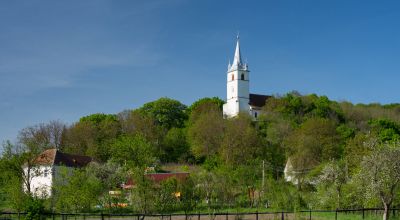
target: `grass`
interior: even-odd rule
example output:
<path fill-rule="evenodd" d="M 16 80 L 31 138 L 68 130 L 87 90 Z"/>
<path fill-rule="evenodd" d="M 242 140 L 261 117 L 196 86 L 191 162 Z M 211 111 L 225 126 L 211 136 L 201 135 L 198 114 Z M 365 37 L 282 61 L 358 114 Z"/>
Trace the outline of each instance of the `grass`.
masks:
<path fill-rule="evenodd" d="M 337 220 L 381 220 L 383 216 L 383 214 L 381 211 L 376 213 L 371 211 L 372 212 L 365 212 L 364 219 L 362 213 L 360 210 L 360 212 L 348 213 L 339 212 L 337 216 Z M 311 219 L 320 220 L 334 220 L 335 218 L 335 212 L 312 212 L 311 217 Z M 309 219 L 309 213 L 302 213 L 295 219 Z M 392 212 L 390 218 L 392 220 L 400 220 L 400 217 L 398 212 L 394 217 Z"/>
<path fill-rule="evenodd" d="M 362 218 L 362 212 L 348 213 L 343 213 L 339 212 L 337 218 L 339 220 L 378 220 L 382 219 L 382 212 L 371 212 L 365 213 L 365 219 Z M 227 218 L 223 215 L 218 217 L 212 216 L 202 215 L 200 220 L 255 220 L 257 219 L 255 214 L 247 215 L 238 213 L 240 214 L 236 215 L 231 215 Z M 61 215 L 54 216 L 54 220 L 101 220 L 99 214 L 95 215 L 89 215 L 91 214 L 85 216 L 81 215 L 75 216 L 72 215 L 62 217 Z M 335 212 L 311 212 L 311 220 L 335 220 Z M 309 212 L 305 212 L 299 213 L 284 213 L 284 220 L 309 220 L 310 218 Z M 258 220 L 278 220 L 282 219 L 282 213 L 278 213 L 274 214 L 258 214 Z M 129 220 L 133 219 L 136 220 L 136 217 L 128 216 L 109 216 L 106 214 L 104 218 L 106 220 Z M 17 215 L 0 215 L 0 219 L 17 220 L 22 219 L 23 215 L 19 219 Z M 171 220 L 186 220 L 183 214 L 179 216 L 172 216 Z M 151 216 L 145 218 L 145 220 L 161 220 L 161 217 L 149 217 Z M 396 220 L 400 219 L 399 213 L 396 213 L 396 216 L 391 216 L 390 220 Z M 188 218 L 188 219 L 193 220 L 198 220 L 197 214 L 195 215 Z M 49 220 L 53 219 L 51 215 L 44 218 Z M 169 220 L 169 217 L 166 217 L 165 219 Z"/>

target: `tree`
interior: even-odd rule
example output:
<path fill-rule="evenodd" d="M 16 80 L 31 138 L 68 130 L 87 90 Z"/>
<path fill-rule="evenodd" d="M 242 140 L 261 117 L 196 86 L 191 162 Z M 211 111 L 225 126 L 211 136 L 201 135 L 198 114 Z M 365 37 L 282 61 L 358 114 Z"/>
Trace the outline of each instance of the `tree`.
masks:
<path fill-rule="evenodd" d="M 113 204 L 124 201 L 123 196 L 113 196 L 109 194 L 109 191 L 114 190 L 120 190 L 121 184 L 127 180 L 128 176 L 128 172 L 126 167 L 121 166 L 111 160 L 104 164 L 90 163 L 88 167 L 86 167 L 86 172 L 89 173 L 98 179 L 101 184 L 102 192 L 99 196 L 100 200 L 104 207 L 113 208 Z"/>
<path fill-rule="evenodd" d="M 248 114 L 240 114 L 239 117 L 228 120 L 225 128 L 223 140 L 221 146 L 220 154 L 225 163 L 231 165 L 236 165 L 245 164 L 256 157 L 261 151 L 261 142 L 256 130 L 252 125 L 252 120 Z"/>
<path fill-rule="evenodd" d="M 130 136 L 142 135 L 145 138 L 150 142 L 156 145 L 160 144 L 163 135 L 164 135 L 165 131 L 162 127 L 157 125 L 157 122 L 155 117 L 149 114 L 146 114 L 138 110 L 134 110 L 132 111 L 128 110 L 118 114 L 119 120 L 120 120 L 123 134 Z"/>
<path fill-rule="evenodd" d="M 199 198 L 197 188 L 193 180 L 190 176 L 183 182 L 179 182 L 178 185 L 178 189 L 179 189 L 181 193 L 180 198 L 180 203 L 181 207 L 185 213 L 186 214 L 190 211 L 191 211 L 197 206 Z"/>
<path fill-rule="evenodd" d="M 118 119 L 116 115 L 98 113 L 82 117 L 78 122 L 74 124 L 66 131 L 65 138 L 65 142 L 64 151 L 69 153 L 81 155 L 87 155 L 104 162 L 108 160 L 110 156 L 109 145 L 112 140 L 120 135 L 121 131 L 120 125 Z"/>
<path fill-rule="evenodd" d="M 337 208 L 342 208 L 341 204 L 342 196 L 342 191 L 343 186 L 347 181 L 347 172 L 345 164 L 343 161 L 331 161 L 324 166 L 320 174 L 317 178 L 317 192 L 319 195 L 318 199 L 320 205 L 324 205 L 324 208 L 334 209 Z"/>
<path fill-rule="evenodd" d="M 400 125 L 395 122 L 388 119 L 373 119 L 375 120 L 370 120 L 369 123 L 372 127 L 372 131 L 377 134 L 378 137 L 381 142 L 392 141 L 400 140 Z"/>
<path fill-rule="evenodd" d="M 101 182 L 92 174 L 83 169 L 74 169 L 63 167 L 60 171 L 60 175 L 55 181 L 53 190 L 57 209 L 64 212 L 72 211 L 76 213 L 83 211 L 90 211 L 92 207 L 98 203 L 98 195 L 102 192 Z"/>
<path fill-rule="evenodd" d="M 187 141 L 186 130 L 181 128 L 171 128 L 167 133 L 164 138 L 163 141 L 163 151 L 161 157 L 162 160 L 166 162 L 182 162 L 186 160 L 186 159 L 190 157 L 190 152 L 189 145 Z"/>
<path fill-rule="evenodd" d="M 23 129 L 19 132 L 18 139 L 20 143 L 29 146 L 34 146 L 39 149 L 42 150 L 50 148 L 54 148 L 61 149 L 63 135 L 66 128 L 65 124 L 59 121 L 51 121 L 47 124 L 43 123 L 36 125 L 27 127 Z"/>
<path fill-rule="evenodd" d="M 69 153 L 79 155 L 86 155 L 86 153 L 88 146 L 96 144 L 94 138 L 92 138 L 94 135 L 94 129 L 88 124 L 90 123 L 81 123 L 77 122 L 79 123 L 75 123 L 68 128 L 65 133 L 65 137 L 63 151 Z"/>
<path fill-rule="evenodd" d="M 344 152 L 344 156 L 346 164 L 348 168 L 349 174 L 352 175 L 358 172 L 361 164 L 360 163 L 364 157 L 370 154 L 372 150 L 372 148 L 365 145 L 365 143 L 370 143 L 375 142 L 375 144 L 378 144 L 378 140 L 375 136 L 370 134 L 366 135 L 366 134 L 359 133 L 353 138 L 348 140 L 345 145 Z"/>
<path fill-rule="evenodd" d="M 112 153 L 111 159 L 121 165 L 127 165 L 130 167 L 144 167 L 144 168 L 148 166 L 153 165 L 156 160 L 154 147 L 143 137 L 139 135 L 133 137 L 127 136 L 121 136 L 114 141 L 111 145 Z"/>
<path fill-rule="evenodd" d="M 176 100 L 171 99 L 164 97 L 166 98 L 161 98 L 155 101 L 144 104 L 138 111 L 142 113 L 147 114 L 155 118 L 158 124 L 168 129 L 175 127 L 184 127 L 184 121 L 188 118 L 185 112 L 186 106 Z"/>
<path fill-rule="evenodd" d="M 146 214 L 151 213 L 157 210 L 153 201 L 156 201 L 157 196 L 155 187 L 154 182 L 145 176 L 146 168 L 144 167 L 133 167 L 132 177 L 135 183 L 135 187 L 131 191 L 131 195 L 130 199 L 134 209 L 137 212 Z"/>
<path fill-rule="evenodd" d="M 191 115 L 189 121 L 188 134 L 188 138 L 191 148 L 192 154 L 198 158 L 207 157 L 214 155 L 219 151 L 219 148 L 223 138 L 224 126 L 224 121 L 222 117 L 222 111 L 215 104 L 211 103 L 206 103 L 199 106 L 191 112 Z"/>
<path fill-rule="evenodd" d="M 288 150 L 288 155 L 290 158 L 294 169 L 298 175 L 295 177 L 299 182 L 298 186 L 301 188 L 303 180 L 308 172 L 316 167 L 322 162 L 337 159 L 341 155 L 340 140 L 336 130 L 336 124 L 332 120 L 317 118 L 311 118 L 302 124 L 302 126 L 293 132 L 284 142 Z"/>
<path fill-rule="evenodd" d="M 383 219 L 385 220 L 389 219 L 390 209 L 396 194 L 398 192 L 400 184 L 400 143 L 396 142 L 397 143 L 386 143 L 378 145 L 371 145 L 371 147 L 375 148 L 371 155 L 364 158 L 361 164 L 361 170 L 358 177 L 365 181 L 364 182 L 366 186 L 365 191 L 369 198 L 374 197 L 378 197 L 381 201 L 384 207 Z"/>
<path fill-rule="evenodd" d="M 0 161 L 0 187 L 2 196 L 1 200 L 5 202 L 4 206 L 11 208 L 17 211 L 23 211 L 25 208 L 25 201 L 29 200 L 29 196 L 24 192 L 23 187 L 26 184 L 23 180 L 23 172 L 22 167 L 23 161 L 14 151 L 14 146 L 8 141 L 3 144 L 3 148 L 2 155 Z"/>
<path fill-rule="evenodd" d="M 198 109 L 199 107 L 204 105 L 208 103 L 209 104 L 215 105 L 219 108 L 218 109 L 222 110 L 223 106 L 223 105 L 225 102 L 225 101 L 217 97 L 211 97 L 213 98 L 206 97 L 198 100 L 193 103 L 192 104 L 187 110 L 189 114 L 194 110 Z"/>
<path fill-rule="evenodd" d="M 158 212 L 161 213 L 166 213 L 175 211 L 177 207 L 178 199 L 176 194 L 178 191 L 178 182 L 176 178 L 169 178 L 169 179 L 162 181 L 155 190 L 156 192 L 155 201 L 155 208 L 156 206 Z"/>

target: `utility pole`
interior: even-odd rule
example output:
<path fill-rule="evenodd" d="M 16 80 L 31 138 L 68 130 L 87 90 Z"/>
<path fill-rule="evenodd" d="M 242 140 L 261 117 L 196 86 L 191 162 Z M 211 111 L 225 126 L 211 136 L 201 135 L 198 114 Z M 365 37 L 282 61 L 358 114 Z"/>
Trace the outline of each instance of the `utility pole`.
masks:
<path fill-rule="evenodd" d="M 264 192 L 265 180 L 265 160 L 263 160 L 262 163 L 262 189 Z"/>

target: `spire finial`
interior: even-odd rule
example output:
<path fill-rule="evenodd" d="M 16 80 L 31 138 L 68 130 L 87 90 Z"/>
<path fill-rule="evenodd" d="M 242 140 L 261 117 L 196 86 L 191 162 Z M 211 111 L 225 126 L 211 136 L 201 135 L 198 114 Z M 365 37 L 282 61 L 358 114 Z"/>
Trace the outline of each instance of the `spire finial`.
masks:
<path fill-rule="evenodd" d="M 233 66 L 237 66 L 242 64 L 240 49 L 239 40 L 239 34 L 238 32 L 236 46 L 234 57 L 234 59 L 232 65 Z"/>

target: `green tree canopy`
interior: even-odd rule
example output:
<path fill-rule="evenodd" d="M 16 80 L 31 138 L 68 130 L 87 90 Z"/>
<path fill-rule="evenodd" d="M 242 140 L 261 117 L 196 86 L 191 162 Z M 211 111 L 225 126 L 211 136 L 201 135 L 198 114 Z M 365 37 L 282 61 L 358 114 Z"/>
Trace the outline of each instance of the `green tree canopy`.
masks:
<path fill-rule="evenodd" d="M 198 108 L 198 107 L 203 105 L 207 103 L 214 104 L 221 110 L 222 110 L 223 104 L 226 102 L 218 97 L 214 97 L 210 98 L 209 97 L 205 97 L 198 100 L 193 103 L 192 104 L 187 110 L 189 114 L 194 110 Z"/>
<path fill-rule="evenodd" d="M 213 103 L 205 102 L 198 106 L 191 113 L 188 129 L 188 139 L 191 146 L 191 150 L 194 155 L 198 158 L 207 157 L 214 155 L 219 151 L 219 148 L 223 138 L 224 128 L 224 121 L 222 117 L 222 112 L 217 105 Z"/>
<path fill-rule="evenodd" d="M 154 145 L 153 147 L 143 136 L 138 135 L 133 137 L 129 136 L 121 136 L 115 140 L 111 145 L 112 152 L 111 159 L 121 165 L 127 165 L 133 167 L 145 167 L 153 165 L 156 161 Z"/>
<path fill-rule="evenodd" d="M 147 103 L 142 106 L 138 111 L 153 116 L 160 125 L 168 129 L 175 127 L 184 127 L 184 121 L 188 118 L 185 112 L 186 108 L 185 105 L 176 100 L 164 97 L 152 102 Z"/>

